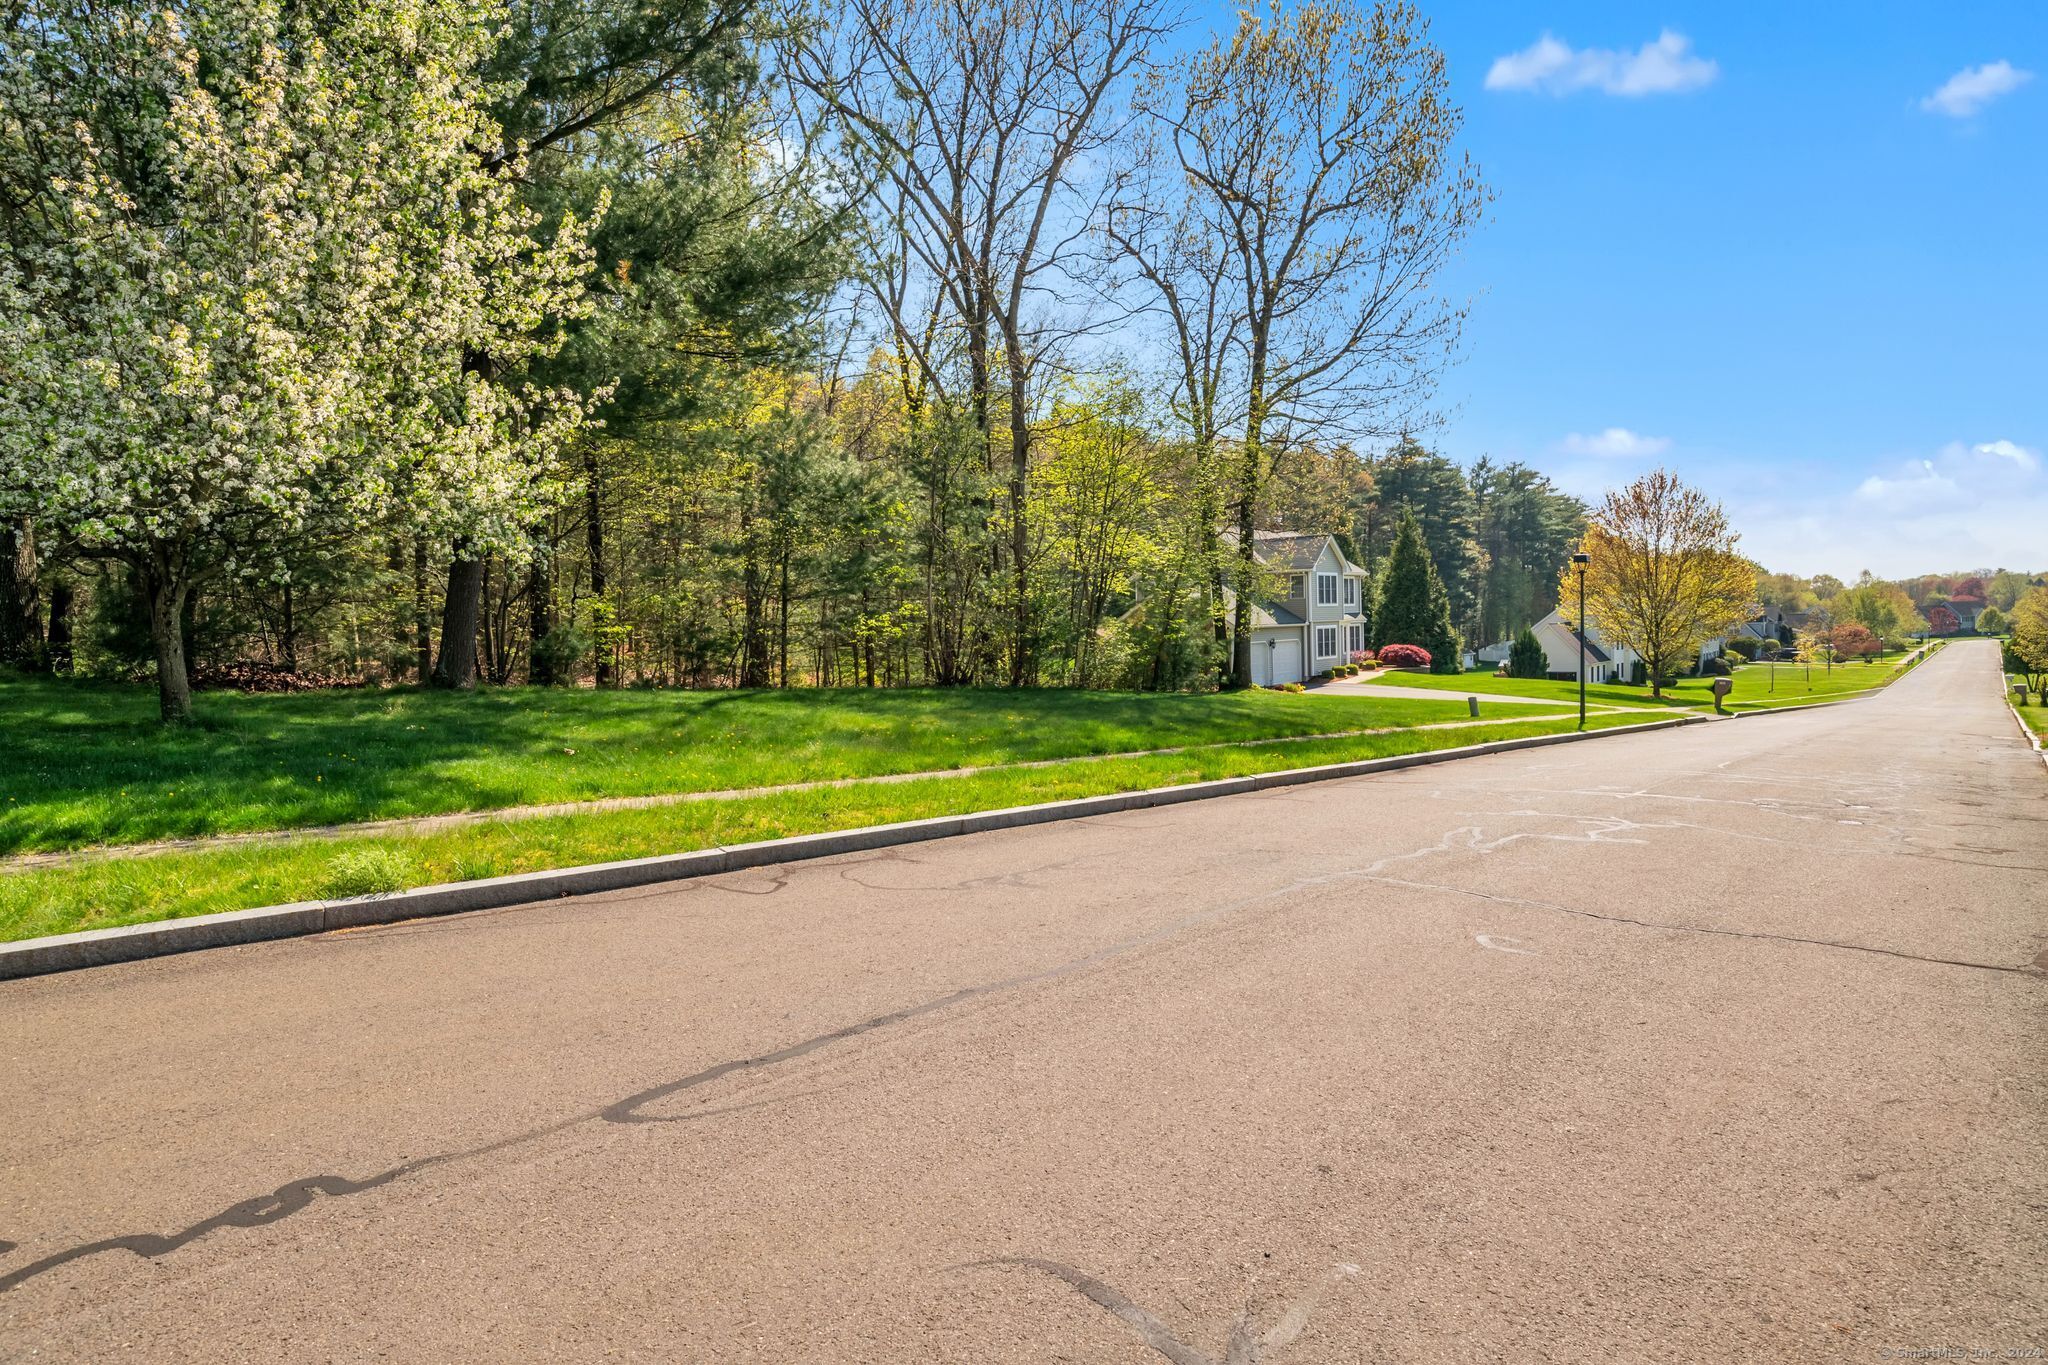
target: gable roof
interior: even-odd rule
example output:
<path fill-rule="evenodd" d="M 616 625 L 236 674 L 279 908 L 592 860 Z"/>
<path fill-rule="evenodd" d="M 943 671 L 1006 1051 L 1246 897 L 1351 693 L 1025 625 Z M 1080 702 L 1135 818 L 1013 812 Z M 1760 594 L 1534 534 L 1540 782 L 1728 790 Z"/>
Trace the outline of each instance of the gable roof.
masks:
<path fill-rule="evenodd" d="M 1331 537 L 1324 534 L 1308 534 L 1279 531 L 1254 531 L 1254 557 L 1268 566 L 1302 573 L 1312 568 L 1320 558 Z"/>
<path fill-rule="evenodd" d="M 1586 659 L 1593 663 L 1608 663 L 1613 661 L 1605 645 L 1588 636 L 1582 636 L 1575 626 L 1565 619 L 1560 610 L 1554 610 L 1535 625 L 1534 629 L 1539 630 L 1550 628 L 1560 631 L 1571 641 L 1579 646 Z"/>
<path fill-rule="evenodd" d="M 1253 602 L 1251 610 L 1253 628 L 1299 626 L 1304 624 L 1304 618 L 1280 604 Z"/>

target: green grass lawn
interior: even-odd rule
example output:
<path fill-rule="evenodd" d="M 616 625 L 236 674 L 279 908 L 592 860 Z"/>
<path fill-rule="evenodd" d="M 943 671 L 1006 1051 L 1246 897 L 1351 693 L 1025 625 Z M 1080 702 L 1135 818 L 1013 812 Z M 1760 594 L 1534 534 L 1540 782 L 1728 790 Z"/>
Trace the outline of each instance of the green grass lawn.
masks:
<path fill-rule="evenodd" d="M 1831 670 L 1823 665 L 1778 664 L 1774 665 L 1753 664 L 1738 668 L 1730 680 L 1735 686 L 1725 704 L 1731 710 L 1766 709 L 1810 702 L 1844 699 L 1882 686 L 1898 676 L 1896 655 L 1890 662 L 1882 660 L 1871 663 L 1836 663 Z M 1710 678 L 1681 679 L 1672 690 L 1702 705 L 1711 706 Z"/>
<path fill-rule="evenodd" d="M 1576 680 L 1532 679 L 1509 678 L 1494 672 L 1474 672 L 1455 675 L 1440 675 L 1417 673 L 1389 673 L 1370 680 L 1374 683 L 1458 695 L 1508 695 L 1556 700 L 1560 705 L 1576 706 L 1579 694 Z M 1590 705 L 1666 706 L 1671 707 L 1710 704 L 1711 698 L 1679 699 L 1671 696 L 1660 702 L 1653 700 L 1647 687 L 1639 688 L 1626 685 L 1589 683 L 1585 692 Z"/>
<path fill-rule="evenodd" d="M 1738 667 L 1730 679 L 1734 687 L 1725 704 L 1729 710 L 1765 709 L 1819 701 L 1842 699 L 1881 686 L 1897 676 L 1897 664 L 1906 656 L 1895 654 L 1871 663 L 1836 663 L 1832 668 L 1784 663 L 1774 665 L 1755 664 Z M 1575 706 L 1579 689 L 1576 680 L 1507 678 L 1493 671 L 1456 675 L 1390 673 L 1373 682 L 1458 695 L 1513 695 L 1548 699 Z M 1711 677 L 1683 678 L 1665 688 L 1662 700 L 1653 698 L 1649 688 L 1622 684 L 1589 684 L 1586 693 L 1590 705 L 1658 706 L 1696 710 L 1712 710 Z"/>
<path fill-rule="evenodd" d="M 165 729 L 155 719 L 155 693 L 142 688 L 0 680 L 0 855 L 602 798 L 725 789 L 1428 723 L 1464 717 L 1455 700 L 1308 697 L 1267 692 L 1197 695 L 1045 691 L 871 691 L 723 692 L 503 689 L 462 696 L 407 690 L 364 690 L 283 695 L 202 694 L 193 728 Z"/>
<path fill-rule="evenodd" d="M 1551 733 L 1573 728 L 1570 718 L 1249 747 L 1196 750 L 1187 754 L 1065 763 L 1050 767 L 672 805 L 657 808 L 485 822 L 435 832 L 295 838 L 280 842 L 113 858 L 0 872 L 0 941 L 376 890 L 388 890 L 959 813 Z M 1591 717 L 1591 730 L 1642 723 L 1647 717 L 1632 714 Z M 1029 700 L 1008 695 L 1004 705 L 1029 707 Z"/>

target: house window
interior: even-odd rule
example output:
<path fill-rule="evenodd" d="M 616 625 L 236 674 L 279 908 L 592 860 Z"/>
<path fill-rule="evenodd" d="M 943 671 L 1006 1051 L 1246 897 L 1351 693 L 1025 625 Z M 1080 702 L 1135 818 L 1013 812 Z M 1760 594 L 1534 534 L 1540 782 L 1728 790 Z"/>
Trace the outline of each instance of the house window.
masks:
<path fill-rule="evenodd" d="M 1355 578 L 1345 577 L 1343 587 L 1343 595 L 1344 605 L 1348 607 L 1354 607 L 1358 604 L 1359 590 L 1359 583 Z"/>
<path fill-rule="evenodd" d="M 1305 579 L 1304 574 L 1294 573 L 1287 576 L 1286 584 L 1287 590 L 1286 594 L 1289 599 L 1298 599 L 1303 596 Z"/>
<path fill-rule="evenodd" d="M 1338 601 L 1337 575 L 1320 573 L 1317 576 L 1317 601 L 1319 605 L 1336 605 Z"/>
<path fill-rule="evenodd" d="M 1362 652 L 1364 648 L 1363 628 L 1362 624 L 1352 624 L 1347 627 L 1348 639 L 1348 650 L 1354 654 Z"/>
<path fill-rule="evenodd" d="M 1336 657 L 1338 632 L 1335 626 L 1316 627 L 1315 638 L 1316 655 L 1318 659 L 1332 658 Z"/>

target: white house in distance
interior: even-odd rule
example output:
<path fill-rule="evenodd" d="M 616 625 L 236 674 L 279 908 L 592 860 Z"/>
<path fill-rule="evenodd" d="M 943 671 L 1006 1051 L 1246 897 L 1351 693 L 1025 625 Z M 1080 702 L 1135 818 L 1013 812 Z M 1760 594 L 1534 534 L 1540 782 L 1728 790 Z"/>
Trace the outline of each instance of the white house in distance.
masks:
<path fill-rule="evenodd" d="M 1254 557 L 1280 580 L 1276 598 L 1251 604 L 1252 683 L 1265 686 L 1302 681 L 1366 649 L 1365 607 L 1366 570 L 1348 560 L 1332 536 L 1275 531 L 1254 532 Z M 1234 595 L 1226 590 L 1226 602 L 1234 605 Z"/>
<path fill-rule="evenodd" d="M 1531 628 L 1546 652 L 1548 676 L 1576 679 L 1583 653 L 1587 680 L 1596 683 L 1628 681 L 1639 658 L 1633 650 L 1607 642 L 1589 621 L 1586 636 L 1582 641 L 1574 623 L 1568 622 L 1560 610 L 1551 612 Z"/>

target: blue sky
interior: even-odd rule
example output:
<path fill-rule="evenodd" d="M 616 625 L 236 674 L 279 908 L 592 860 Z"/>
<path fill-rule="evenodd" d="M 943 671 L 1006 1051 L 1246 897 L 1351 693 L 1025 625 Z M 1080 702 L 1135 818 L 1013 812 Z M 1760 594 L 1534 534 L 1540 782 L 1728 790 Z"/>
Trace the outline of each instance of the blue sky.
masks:
<path fill-rule="evenodd" d="M 1442 387 L 1449 420 L 1433 441 L 1454 458 L 1525 459 L 1587 497 L 1661 462 L 1724 500 L 1751 554 L 1776 570 L 1893 575 L 1973 567 L 2048 568 L 2048 2 L 1795 5 L 1468 3 L 1425 5 L 1467 115 L 1465 142 L 1499 194 L 1492 220 L 1472 241 L 1449 284 L 1474 299 L 1464 358 Z"/>

